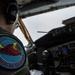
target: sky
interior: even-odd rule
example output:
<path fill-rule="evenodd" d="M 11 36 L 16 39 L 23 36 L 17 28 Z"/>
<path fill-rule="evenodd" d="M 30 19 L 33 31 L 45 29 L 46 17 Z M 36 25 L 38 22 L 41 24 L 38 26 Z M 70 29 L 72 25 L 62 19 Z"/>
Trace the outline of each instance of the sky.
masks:
<path fill-rule="evenodd" d="M 74 17 L 75 17 L 75 6 L 71 7 L 69 7 L 67 8 L 54 11 L 52 11 L 38 15 L 33 16 L 25 18 L 24 20 L 23 18 L 23 21 L 31 36 L 33 40 L 34 41 L 39 38 L 46 34 L 47 33 L 38 33 L 38 31 L 43 31 L 47 32 L 53 29 L 54 28 L 60 27 L 65 25 L 62 24 L 63 20 L 64 20 Z M 19 28 L 14 32 L 14 36 L 15 35 L 21 40 L 24 45 L 27 45 L 28 44 L 22 33 Z"/>

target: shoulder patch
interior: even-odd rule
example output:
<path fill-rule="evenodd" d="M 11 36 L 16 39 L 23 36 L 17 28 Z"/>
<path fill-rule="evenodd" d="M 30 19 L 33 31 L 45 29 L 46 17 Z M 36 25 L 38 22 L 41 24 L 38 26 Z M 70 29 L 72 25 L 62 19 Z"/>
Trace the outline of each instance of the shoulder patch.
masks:
<path fill-rule="evenodd" d="M 22 44 L 19 39 L 18 39 L 15 37 L 10 36 L 6 35 L 1 35 L 0 38 L 0 66 L 6 69 L 13 70 L 13 69 L 17 69 L 21 67 L 25 64 L 26 59 L 26 55 L 25 50 Z"/>

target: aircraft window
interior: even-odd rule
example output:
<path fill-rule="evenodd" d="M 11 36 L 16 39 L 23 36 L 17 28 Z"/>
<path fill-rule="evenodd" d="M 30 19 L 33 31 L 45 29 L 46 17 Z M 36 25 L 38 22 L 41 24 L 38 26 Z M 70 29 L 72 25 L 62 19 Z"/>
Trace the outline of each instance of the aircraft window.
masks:
<path fill-rule="evenodd" d="M 16 36 L 20 39 L 24 46 L 28 44 L 28 43 L 24 36 L 19 27 L 15 30 L 14 35 Z"/>
<path fill-rule="evenodd" d="M 51 30 L 54 28 L 56 28 L 64 26 L 64 24 L 62 24 L 63 20 L 65 20 L 75 16 L 75 6 L 67 8 L 66 8 L 59 10 L 49 12 L 42 14 L 29 17 L 22 19 L 31 36 L 33 40 L 34 41 L 46 34 Z M 21 32 L 19 28 L 17 29 L 16 30 L 14 33 L 17 37 L 18 36 L 25 46 L 26 45 L 28 44 L 26 40 Z"/>

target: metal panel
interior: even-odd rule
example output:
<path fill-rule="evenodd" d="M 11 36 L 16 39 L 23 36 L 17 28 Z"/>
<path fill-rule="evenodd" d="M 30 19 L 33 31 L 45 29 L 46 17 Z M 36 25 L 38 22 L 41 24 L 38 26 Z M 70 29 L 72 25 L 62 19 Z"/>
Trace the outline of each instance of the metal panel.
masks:
<path fill-rule="evenodd" d="M 70 7 L 75 5 L 75 0 L 17 0 L 19 5 L 22 7 L 20 8 L 20 12 L 19 12 L 21 17 L 23 18 L 31 16 L 42 13 L 52 11 L 56 11 L 54 10 L 61 9 L 66 7 Z M 23 6 L 21 6 L 21 5 L 22 5 Z"/>

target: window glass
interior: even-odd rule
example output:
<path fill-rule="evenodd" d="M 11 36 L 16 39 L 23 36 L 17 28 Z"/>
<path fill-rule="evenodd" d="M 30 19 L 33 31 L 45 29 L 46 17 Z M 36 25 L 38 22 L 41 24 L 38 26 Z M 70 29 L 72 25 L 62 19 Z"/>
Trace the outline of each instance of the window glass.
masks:
<path fill-rule="evenodd" d="M 34 41 L 46 34 L 48 33 L 46 32 L 48 32 L 54 28 L 60 27 L 65 25 L 62 24 L 63 20 L 65 20 L 71 18 L 75 16 L 75 6 L 72 7 L 70 7 L 59 10 L 54 11 L 50 12 L 44 13 L 37 15 L 29 17 L 23 19 L 23 21 L 31 36 L 33 40 Z M 20 30 L 21 29 L 17 29 L 14 34 L 19 37 L 21 41 L 22 41 L 24 45 L 27 45 L 27 42 Z"/>

